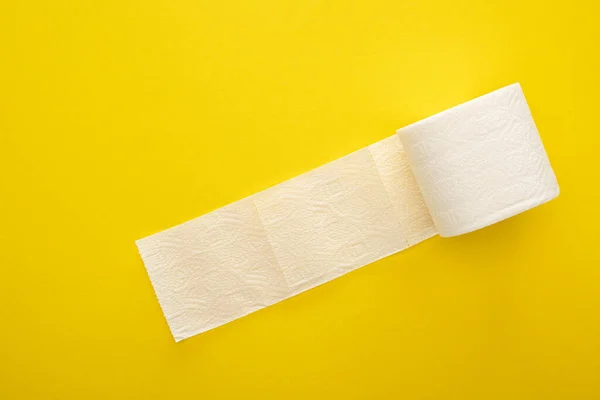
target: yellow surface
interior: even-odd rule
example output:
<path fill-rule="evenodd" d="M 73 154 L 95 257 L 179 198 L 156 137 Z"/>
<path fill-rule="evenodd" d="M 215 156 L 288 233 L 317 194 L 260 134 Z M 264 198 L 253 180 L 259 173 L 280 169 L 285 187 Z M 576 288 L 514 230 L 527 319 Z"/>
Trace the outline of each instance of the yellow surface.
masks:
<path fill-rule="evenodd" d="M 600 399 L 600 255 L 597 232 L 600 226 L 599 88 L 599 7 L 596 1 L 410 1 L 282 0 L 226 1 L 176 0 L 44 1 L 3 0 L 0 4 L 0 399 L 400 398 L 405 399 Z M 396 128 L 515 81 L 521 82 L 563 191 L 558 200 L 479 232 L 452 239 L 438 237 L 299 296 L 179 344 L 173 342 L 133 240 L 205 213 L 391 135 Z"/>

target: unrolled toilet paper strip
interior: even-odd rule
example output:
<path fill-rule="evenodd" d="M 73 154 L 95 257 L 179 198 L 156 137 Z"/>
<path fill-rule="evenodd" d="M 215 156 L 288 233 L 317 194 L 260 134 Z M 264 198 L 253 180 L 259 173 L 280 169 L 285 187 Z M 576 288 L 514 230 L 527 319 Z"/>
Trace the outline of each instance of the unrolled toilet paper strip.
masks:
<path fill-rule="evenodd" d="M 331 280 L 353 270 L 416 244 L 438 233 L 442 236 L 453 236 L 469 232 L 502 220 L 552 199 L 558 195 L 558 185 L 520 86 L 513 84 L 398 130 L 397 134 L 290 180 L 185 223 L 137 241 L 137 245 L 174 338 L 179 341 L 221 325 Z"/>

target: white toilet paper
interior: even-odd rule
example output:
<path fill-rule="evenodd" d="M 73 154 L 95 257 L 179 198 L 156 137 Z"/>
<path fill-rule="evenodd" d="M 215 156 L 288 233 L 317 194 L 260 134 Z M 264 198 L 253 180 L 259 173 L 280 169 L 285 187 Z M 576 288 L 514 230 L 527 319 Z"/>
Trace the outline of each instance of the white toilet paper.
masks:
<path fill-rule="evenodd" d="M 271 188 L 178 226 L 137 241 L 138 247 L 174 338 L 178 341 L 213 328 L 328 281 L 369 263 L 402 250 L 434 235 L 453 236 L 479 229 L 550 200 L 558 195 L 558 186 L 519 84 L 514 84 L 453 108 L 401 129 L 393 136 Z"/>
<path fill-rule="evenodd" d="M 514 84 L 458 106 L 403 128 L 397 131 L 406 149 L 412 169 L 440 236 L 455 236 L 475 230 L 505 219 L 550 200 L 558 195 L 558 185 L 520 86 Z"/>

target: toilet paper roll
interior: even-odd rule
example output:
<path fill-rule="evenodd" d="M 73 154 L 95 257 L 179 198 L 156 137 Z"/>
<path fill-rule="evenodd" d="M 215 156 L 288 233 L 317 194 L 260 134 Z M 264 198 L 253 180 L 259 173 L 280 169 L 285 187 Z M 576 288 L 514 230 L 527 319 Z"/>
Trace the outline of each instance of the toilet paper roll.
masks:
<path fill-rule="evenodd" d="M 514 84 L 463 104 L 401 129 L 395 135 L 271 188 L 180 225 L 137 241 L 137 245 L 174 338 L 178 341 L 221 325 L 331 280 L 355 269 L 414 245 L 438 233 L 442 236 L 455 236 L 484 227 L 550 200 L 558 195 L 558 185 L 520 86 Z"/>
<path fill-rule="evenodd" d="M 515 84 L 460 105 L 403 128 L 397 131 L 407 153 L 412 169 L 440 236 L 457 236 L 490 225 L 555 198 L 559 192 L 557 182 L 519 83 Z"/>

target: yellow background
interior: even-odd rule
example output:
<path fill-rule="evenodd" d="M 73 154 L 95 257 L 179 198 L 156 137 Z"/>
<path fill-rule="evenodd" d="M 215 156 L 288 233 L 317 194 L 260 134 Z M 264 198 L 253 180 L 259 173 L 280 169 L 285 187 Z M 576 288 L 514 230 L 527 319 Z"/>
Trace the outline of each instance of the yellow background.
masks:
<path fill-rule="evenodd" d="M 4 0 L 0 1 L 0 399 L 366 398 L 439 399 L 600 399 L 600 370 L 599 131 L 599 2 L 498 0 L 491 1 L 277 0 L 231 1 L 172 0 L 43 1 Z M 299 296 L 179 344 L 172 340 L 133 240 L 187 220 L 306 171 L 392 134 L 397 128 L 515 81 L 521 82 L 563 191 L 558 200 L 478 232 L 452 239 L 435 238 Z"/>

